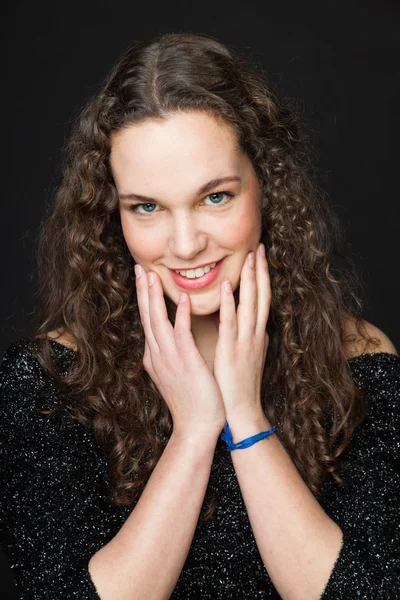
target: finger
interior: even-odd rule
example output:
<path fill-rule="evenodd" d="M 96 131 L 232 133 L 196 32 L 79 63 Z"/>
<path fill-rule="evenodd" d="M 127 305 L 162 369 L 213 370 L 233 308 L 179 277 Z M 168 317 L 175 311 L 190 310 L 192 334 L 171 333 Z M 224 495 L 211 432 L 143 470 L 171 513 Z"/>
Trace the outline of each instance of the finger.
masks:
<path fill-rule="evenodd" d="M 158 348 L 164 356 L 173 355 L 176 351 L 176 347 L 174 337 L 174 328 L 169 320 L 162 287 L 161 281 L 157 273 L 153 271 L 149 271 L 147 275 L 148 305 L 149 325 Z M 150 284 L 149 279 L 152 274 L 154 283 Z"/>
<path fill-rule="evenodd" d="M 154 367 L 152 360 L 152 357 L 147 338 L 145 335 L 145 347 L 143 357 L 143 365 L 146 371 L 150 374 L 152 378 L 155 376 Z"/>
<path fill-rule="evenodd" d="M 253 338 L 257 322 L 257 305 L 258 301 L 257 294 L 257 284 L 255 266 L 255 256 L 253 252 L 254 267 L 250 265 L 247 257 L 242 269 L 240 288 L 240 292 L 237 322 L 238 320 L 239 340 L 247 340 Z"/>
<path fill-rule="evenodd" d="M 258 293 L 258 303 L 257 318 L 256 333 L 265 334 L 266 326 L 268 321 L 272 296 L 270 279 L 267 258 L 258 250 L 256 260 L 256 273 Z M 259 248 L 264 247 L 261 243 Z"/>
<path fill-rule="evenodd" d="M 139 265 L 135 265 L 136 281 L 135 279 L 136 287 L 136 291 L 140 316 L 146 339 L 150 349 L 155 349 L 159 350 L 157 342 L 155 338 L 151 327 L 149 309 L 149 297 L 148 288 L 147 273 L 145 269 Z M 138 275 L 139 270 L 138 267 L 140 267 L 142 274 Z"/>
<path fill-rule="evenodd" d="M 205 363 L 205 362 L 197 346 L 191 331 L 191 299 L 189 294 L 181 292 L 176 312 L 174 328 L 174 337 L 177 350 L 184 364 L 187 358 L 189 364 L 193 364 L 194 359 L 198 361 L 199 366 Z"/>
<path fill-rule="evenodd" d="M 228 342 L 228 346 L 231 346 L 232 342 L 236 341 L 238 333 L 235 301 L 231 286 L 231 282 L 228 279 L 221 284 L 220 292 L 221 296 L 220 310 L 219 319 L 220 317 L 219 330 L 219 336 L 223 340 Z"/>
<path fill-rule="evenodd" d="M 190 298 L 187 293 L 181 292 L 176 310 L 175 320 L 174 327 L 174 334 L 178 344 L 182 346 L 185 340 L 192 337 L 191 329 L 190 306 Z"/>

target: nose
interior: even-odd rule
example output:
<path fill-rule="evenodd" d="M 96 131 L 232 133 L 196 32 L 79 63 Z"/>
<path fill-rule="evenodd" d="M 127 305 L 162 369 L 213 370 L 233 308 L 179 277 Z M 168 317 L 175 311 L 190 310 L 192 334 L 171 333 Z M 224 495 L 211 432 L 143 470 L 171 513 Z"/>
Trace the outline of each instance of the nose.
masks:
<path fill-rule="evenodd" d="M 184 263 L 190 263 L 197 255 L 202 253 L 207 246 L 208 237 L 205 232 L 200 231 L 196 225 L 195 219 L 187 217 L 183 217 L 176 221 L 173 232 L 170 239 L 170 250 L 171 254 Z"/>

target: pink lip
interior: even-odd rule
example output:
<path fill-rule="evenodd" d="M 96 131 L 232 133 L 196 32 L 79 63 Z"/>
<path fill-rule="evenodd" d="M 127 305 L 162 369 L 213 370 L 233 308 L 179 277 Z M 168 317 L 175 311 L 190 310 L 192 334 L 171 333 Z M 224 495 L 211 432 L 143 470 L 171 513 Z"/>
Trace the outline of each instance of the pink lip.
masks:
<path fill-rule="evenodd" d="M 171 269 L 169 269 L 171 273 L 173 279 L 176 284 L 180 287 L 186 289 L 199 289 L 209 285 L 215 281 L 218 276 L 220 272 L 222 263 L 224 259 L 222 259 L 216 263 L 216 266 L 207 273 L 200 278 L 196 278 L 190 279 L 183 276 Z"/>

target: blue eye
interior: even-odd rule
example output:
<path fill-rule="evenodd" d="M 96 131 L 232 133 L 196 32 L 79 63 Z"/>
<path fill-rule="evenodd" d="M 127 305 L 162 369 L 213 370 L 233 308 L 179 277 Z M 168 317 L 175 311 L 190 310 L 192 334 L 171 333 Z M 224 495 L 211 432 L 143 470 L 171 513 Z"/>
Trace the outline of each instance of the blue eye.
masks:
<path fill-rule="evenodd" d="M 129 211 L 133 212 L 137 212 L 138 214 L 152 214 L 153 211 L 147 212 L 149 213 L 138 213 L 138 211 L 137 209 L 140 207 L 145 207 L 156 206 L 155 204 L 149 203 L 140 203 L 142 204 L 130 205 L 129 207 Z"/>
<path fill-rule="evenodd" d="M 141 215 L 146 215 L 148 216 L 154 213 L 159 211 L 150 210 L 149 212 L 145 211 L 146 212 L 140 212 L 137 210 L 141 207 L 155 207 L 159 205 L 152 203 L 139 203 L 141 204 L 129 205 L 129 211 L 134 212 Z M 221 205 L 225 206 L 227 204 L 235 197 L 233 193 L 221 191 L 222 192 L 215 192 L 205 197 L 208 198 L 222 196 L 227 196 L 228 200 L 222 203 L 220 202 L 217 204 L 211 204 L 217 207 Z"/>
<path fill-rule="evenodd" d="M 205 198 L 208 198 L 214 196 L 223 196 L 223 195 L 227 196 L 231 198 L 233 197 L 233 194 L 226 192 L 217 192 L 210 194 Z M 217 204 L 218 205 L 221 203 Z"/>

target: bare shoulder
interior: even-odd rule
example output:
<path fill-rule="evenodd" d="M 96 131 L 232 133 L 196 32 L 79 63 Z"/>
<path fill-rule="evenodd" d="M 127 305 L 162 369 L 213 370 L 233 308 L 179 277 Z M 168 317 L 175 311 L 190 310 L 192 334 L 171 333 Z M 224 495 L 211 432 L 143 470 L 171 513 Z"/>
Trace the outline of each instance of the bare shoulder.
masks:
<path fill-rule="evenodd" d="M 361 321 L 361 331 L 368 337 L 374 338 L 376 344 L 364 339 L 358 332 L 354 321 L 351 317 L 345 320 L 345 351 L 348 358 L 354 357 L 363 354 L 367 353 L 384 352 L 397 355 L 399 354 L 389 338 L 384 332 L 374 325 L 365 320 Z"/>
<path fill-rule="evenodd" d="M 75 343 L 72 337 L 61 329 L 57 329 L 47 333 L 47 337 L 53 339 L 58 342 L 74 350 L 78 349 L 77 348 Z"/>

